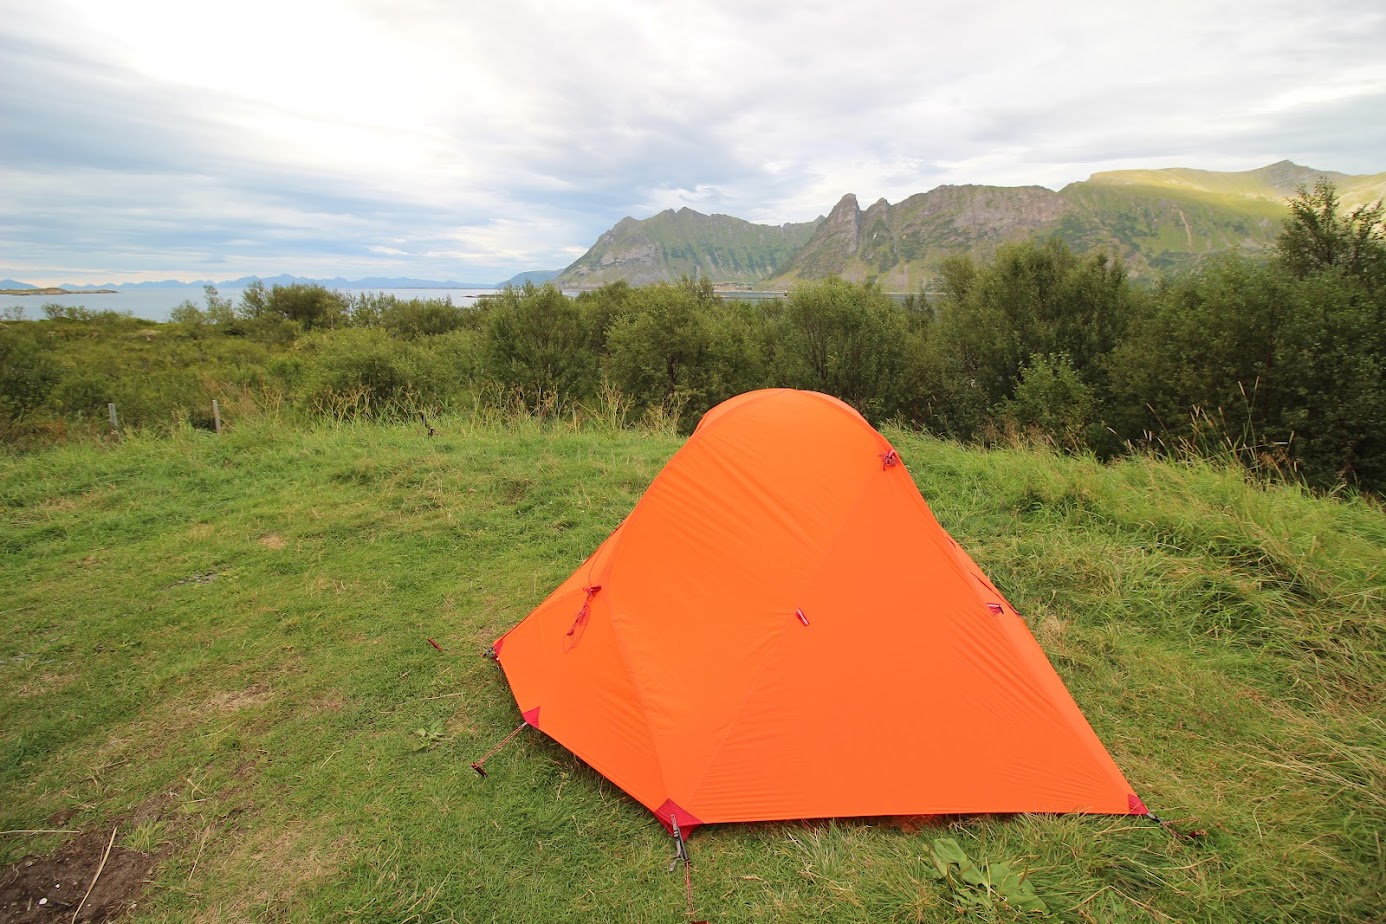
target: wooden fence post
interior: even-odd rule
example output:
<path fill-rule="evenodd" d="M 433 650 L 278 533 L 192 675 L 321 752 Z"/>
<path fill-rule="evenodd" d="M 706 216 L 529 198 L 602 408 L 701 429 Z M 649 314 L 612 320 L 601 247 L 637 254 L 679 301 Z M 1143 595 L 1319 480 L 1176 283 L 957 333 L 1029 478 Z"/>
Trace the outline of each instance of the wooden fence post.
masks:
<path fill-rule="evenodd" d="M 115 403 L 108 403 L 109 420 L 112 431 L 118 433 L 118 423 L 117 412 Z"/>
<path fill-rule="evenodd" d="M 217 399 L 212 399 L 212 406 L 214 418 L 215 432 L 220 435 L 222 431 L 222 423 L 220 415 L 219 404 Z"/>

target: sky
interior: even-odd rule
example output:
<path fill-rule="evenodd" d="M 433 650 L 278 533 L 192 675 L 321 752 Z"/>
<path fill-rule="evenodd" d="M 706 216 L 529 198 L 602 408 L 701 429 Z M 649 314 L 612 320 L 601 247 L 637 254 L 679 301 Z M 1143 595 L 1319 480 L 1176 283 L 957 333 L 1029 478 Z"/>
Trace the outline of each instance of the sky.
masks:
<path fill-rule="evenodd" d="M 234 3 L 145 0 L 0 0 L 0 276 L 40 285 L 233 278 L 284 273 L 313 277 L 399 276 L 491 284 L 522 271 L 565 268 L 619 220 L 682 207 L 772 224 L 813 220 L 847 193 L 894 202 L 943 184 L 1066 185 L 1102 170 L 1171 167 L 1242 171 L 1282 160 L 1353 174 L 1386 172 L 1386 5 L 1377 0 L 1053 2 L 666 0 L 238 0 Z"/>

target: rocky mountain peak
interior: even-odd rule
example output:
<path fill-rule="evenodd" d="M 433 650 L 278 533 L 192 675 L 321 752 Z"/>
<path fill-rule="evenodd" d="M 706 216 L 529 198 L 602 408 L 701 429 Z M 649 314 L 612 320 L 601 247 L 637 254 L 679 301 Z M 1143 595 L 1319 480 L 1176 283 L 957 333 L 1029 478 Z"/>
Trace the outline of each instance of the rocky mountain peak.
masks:
<path fill-rule="evenodd" d="M 860 209 L 856 195 L 853 193 L 846 193 L 839 201 L 830 212 L 827 220 L 830 222 L 836 218 L 840 219 L 843 216 L 849 214 L 855 216 L 860 214 Z"/>

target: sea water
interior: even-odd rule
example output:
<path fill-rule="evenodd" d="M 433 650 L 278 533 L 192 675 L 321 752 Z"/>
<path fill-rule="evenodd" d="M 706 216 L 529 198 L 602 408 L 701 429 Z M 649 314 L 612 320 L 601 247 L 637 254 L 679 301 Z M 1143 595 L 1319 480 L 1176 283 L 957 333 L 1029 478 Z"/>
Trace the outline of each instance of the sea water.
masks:
<path fill-rule="evenodd" d="M 67 307 L 83 307 L 92 312 L 113 311 L 152 321 L 167 321 L 172 310 L 187 300 L 205 311 L 206 305 L 203 289 L 172 287 L 128 289 L 112 294 L 76 293 L 69 295 L 0 295 L 0 311 L 13 306 L 23 306 L 25 319 L 35 320 L 45 318 L 41 307 L 46 304 L 57 304 Z M 410 288 L 406 289 L 334 289 L 344 295 L 380 294 L 391 295 L 402 300 L 419 299 L 450 299 L 454 305 L 466 306 L 474 303 L 477 297 L 498 292 L 495 288 Z M 236 287 L 218 288 L 219 297 L 230 300 L 233 305 L 239 305 L 244 288 Z"/>

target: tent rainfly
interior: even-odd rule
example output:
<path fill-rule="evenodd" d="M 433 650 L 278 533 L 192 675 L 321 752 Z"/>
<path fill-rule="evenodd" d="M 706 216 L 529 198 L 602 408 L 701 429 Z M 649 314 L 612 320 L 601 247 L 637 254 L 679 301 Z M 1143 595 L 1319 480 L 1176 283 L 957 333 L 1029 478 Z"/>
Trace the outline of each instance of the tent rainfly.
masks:
<path fill-rule="evenodd" d="M 616 531 L 532 613 L 493 646 L 525 722 L 553 738 L 642 804 L 679 837 L 701 824 L 834 817 L 1016 812 L 1149 814 L 1084 717 L 1018 613 L 937 522 L 890 443 L 847 404 L 823 394 L 775 388 L 739 395 L 710 410 Z"/>

